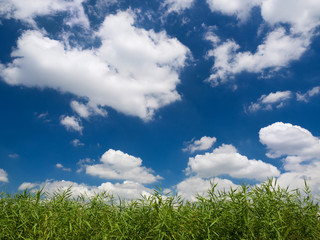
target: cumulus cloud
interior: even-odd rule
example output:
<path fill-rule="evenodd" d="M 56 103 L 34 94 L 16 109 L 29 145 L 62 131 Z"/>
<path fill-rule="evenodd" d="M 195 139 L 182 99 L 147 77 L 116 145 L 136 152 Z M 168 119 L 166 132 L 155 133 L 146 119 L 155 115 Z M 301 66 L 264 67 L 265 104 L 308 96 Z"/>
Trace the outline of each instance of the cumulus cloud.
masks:
<path fill-rule="evenodd" d="M 117 151 L 110 149 L 102 155 L 100 160 L 101 164 L 89 165 L 86 166 L 86 173 L 93 176 L 97 176 L 101 178 L 108 179 L 123 179 L 137 182 L 142 183 L 152 183 L 162 178 L 160 176 L 156 176 L 152 174 L 152 170 L 142 166 L 142 159 L 126 154 L 121 151 Z"/>
<path fill-rule="evenodd" d="M 65 168 L 61 163 L 57 163 L 56 166 L 58 169 L 62 169 L 61 170 L 70 172 L 72 170 L 69 168 Z"/>
<path fill-rule="evenodd" d="M 287 34 L 284 28 L 279 27 L 268 34 L 263 43 L 259 45 L 255 53 L 247 52 L 239 52 L 240 46 L 235 41 L 231 40 L 218 44 L 214 44 L 215 48 L 208 52 L 208 57 L 214 57 L 215 61 L 212 69 L 212 73 L 207 80 L 213 86 L 217 86 L 226 82 L 233 78 L 233 76 L 242 72 L 261 73 L 268 70 L 276 71 L 283 67 L 285 67 L 294 60 L 298 60 L 308 47 L 310 42 L 308 37 L 298 36 Z"/>
<path fill-rule="evenodd" d="M 191 141 L 191 143 L 189 143 L 187 147 L 182 150 L 185 151 L 191 151 L 189 152 L 194 153 L 196 151 L 202 150 L 206 150 L 212 147 L 212 145 L 216 142 L 216 138 L 214 137 L 209 137 L 205 136 L 198 140 Z"/>
<path fill-rule="evenodd" d="M 3 169 L 0 168 L 0 182 L 4 182 L 8 183 L 9 182 L 8 177 L 8 176 L 7 172 Z"/>
<path fill-rule="evenodd" d="M 209 5 L 211 11 L 220 12 L 223 14 L 232 16 L 232 15 L 236 16 L 239 20 L 244 21 L 249 17 L 252 8 L 261 4 L 262 0 L 227 0 L 229 1 L 221 0 L 207 0 L 207 4 Z"/>
<path fill-rule="evenodd" d="M 288 123 L 277 122 L 273 124 L 261 129 L 259 133 L 260 141 L 262 144 L 266 145 L 268 151 L 266 155 L 270 158 L 278 158 L 283 157 L 283 167 L 287 172 L 280 175 L 278 179 L 280 184 L 286 185 L 290 185 L 292 188 L 304 186 L 304 179 L 309 184 L 313 192 L 319 194 L 320 192 L 320 179 L 319 175 L 320 167 L 320 139 L 314 136 L 307 130 L 299 126 Z"/>
<path fill-rule="evenodd" d="M 122 183 L 115 183 L 107 182 L 103 183 L 99 186 L 90 186 L 86 184 L 81 183 L 81 184 L 75 182 L 63 180 L 59 181 L 48 180 L 40 184 L 30 183 L 22 183 L 19 188 L 19 190 L 23 190 L 27 188 L 31 189 L 31 188 L 35 189 L 36 188 L 41 189 L 42 187 L 44 191 L 51 194 L 59 190 L 66 191 L 70 186 L 72 193 L 72 197 L 76 197 L 82 195 L 86 196 L 91 197 L 99 193 L 106 192 L 111 195 L 118 197 L 118 196 L 122 199 L 137 199 L 143 195 L 148 196 L 153 191 L 150 189 L 145 187 L 139 183 L 130 181 L 125 181 Z"/>
<path fill-rule="evenodd" d="M 175 12 L 179 13 L 184 10 L 188 8 L 192 7 L 193 3 L 194 5 L 194 0 L 165 0 L 164 5 L 166 5 L 168 8 L 167 12 Z"/>
<path fill-rule="evenodd" d="M 205 179 L 198 177 L 190 177 L 177 184 L 176 187 L 177 194 L 182 196 L 185 199 L 191 201 L 196 201 L 196 196 L 197 194 L 206 196 L 207 192 L 211 189 L 211 183 L 213 184 L 217 184 L 215 190 L 220 191 L 226 191 L 230 190 L 230 188 L 234 189 L 238 187 L 239 186 L 235 184 L 231 181 L 230 180 L 217 178 Z"/>
<path fill-rule="evenodd" d="M 264 20 L 270 24 L 289 23 L 292 27 L 292 32 L 307 32 L 311 31 L 317 27 L 320 23 L 320 2 L 312 0 L 298 0 L 294 1 L 288 0 L 263 0 L 261 7 L 261 14 Z"/>
<path fill-rule="evenodd" d="M 128 11 L 107 16 L 98 31 L 93 34 L 101 40 L 101 46 L 89 49 L 73 48 L 65 48 L 64 43 L 50 38 L 38 31 L 25 31 L 18 40 L 16 49 L 12 52 L 13 62 L 6 65 L 0 65 L 0 75 L 7 84 L 14 85 L 21 85 L 29 87 L 51 88 L 64 92 L 69 92 L 77 96 L 88 100 L 88 105 L 96 110 L 106 106 L 128 115 L 137 116 L 145 120 L 149 120 L 153 117 L 155 110 L 181 99 L 175 88 L 180 81 L 178 75 L 180 69 L 184 66 L 189 50 L 175 38 L 171 38 L 163 31 L 157 33 L 151 30 L 134 27 L 135 17 L 132 12 Z M 82 105 L 74 104 L 74 109 L 77 109 L 79 114 L 86 116 L 87 114 Z M 83 111 L 79 110 L 81 106 Z"/>
<path fill-rule="evenodd" d="M 287 100 L 291 99 L 292 97 L 292 92 L 290 91 L 276 91 L 278 92 L 267 94 L 269 95 L 262 95 L 256 102 L 252 102 L 248 108 L 249 111 L 251 112 L 255 112 L 259 110 L 272 110 L 274 105 L 275 106 L 278 108 L 280 108 L 284 106 Z"/>
<path fill-rule="evenodd" d="M 62 116 L 62 117 L 60 121 L 61 124 L 66 127 L 67 130 L 71 130 L 76 131 L 80 133 L 82 133 L 83 128 L 80 124 L 80 120 L 73 116 Z"/>
<path fill-rule="evenodd" d="M 234 146 L 224 144 L 218 148 L 214 149 L 212 153 L 206 153 L 203 155 L 197 155 L 194 157 L 189 158 L 188 166 L 186 170 L 187 175 L 194 175 L 205 178 L 214 177 L 222 175 L 228 175 L 235 178 L 244 178 L 260 180 L 266 180 L 267 178 L 280 176 L 279 170 L 271 164 L 267 164 L 260 160 L 250 160 L 245 156 L 239 154 Z"/>
<path fill-rule="evenodd" d="M 303 94 L 299 92 L 297 94 L 296 92 L 296 97 L 298 101 L 310 102 L 309 101 L 311 97 L 312 97 L 320 94 L 320 86 L 317 86 L 315 87 Z"/>
<path fill-rule="evenodd" d="M 35 26 L 36 25 L 34 19 L 39 16 L 55 15 L 61 12 L 67 12 L 68 16 L 66 22 L 66 24 L 72 25 L 77 24 L 87 27 L 89 26 L 89 22 L 85 13 L 82 5 L 85 0 L 29 0 L 2 0 L 0 3 L 0 16 L 7 18 L 11 18 L 19 20 L 26 22 Z"/>

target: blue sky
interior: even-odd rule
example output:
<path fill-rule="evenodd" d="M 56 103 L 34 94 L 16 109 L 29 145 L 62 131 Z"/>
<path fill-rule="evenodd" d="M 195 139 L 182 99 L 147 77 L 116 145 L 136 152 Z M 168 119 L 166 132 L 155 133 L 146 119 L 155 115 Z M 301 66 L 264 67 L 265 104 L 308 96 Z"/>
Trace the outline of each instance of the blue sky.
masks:
<path fill-rule="evenodd" d="M 0 188 L 12 192 L 20 190 L 44 187 L 49 192 L 72 185 L 76 194 L 106 191 L 124 198 L 135 198 L 142 194 L 150 194 L 156 185 L 182 195 L 192 201 L 194 194 L 206 192 L 213 178 L 221 189 L 237 186 L 242 183 L 256 184 L 273 177 L 283 186 L 302 187 L 305 178 L 315 194 L 320 193 L 320 132 L 319 128 L 320 104 L 320 46 L 319 41 L 320 3 L 310 0 L 169 0 L 161 1 L 43 0 L 39 1 L 5 0 L 0 3 L 0 102 Z"/>

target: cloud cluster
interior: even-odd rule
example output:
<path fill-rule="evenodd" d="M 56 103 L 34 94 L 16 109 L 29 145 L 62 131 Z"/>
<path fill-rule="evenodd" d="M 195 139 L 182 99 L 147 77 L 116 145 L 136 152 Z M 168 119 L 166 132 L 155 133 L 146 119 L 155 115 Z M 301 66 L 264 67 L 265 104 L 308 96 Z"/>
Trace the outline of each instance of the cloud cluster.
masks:
<path fill-rule="evenodd" d="M 235 41 L 230 39 L 224 42 L 217 42 L 213 43 L 213 49 L 208 52 L 208 56 L 214 57 L 215 61 L 212 69 L 212 73 L 207 80 L 214 86 L 217 86 L 233 79 L 235 75 L 243 72 L 258 73 L 273 72 L 289 65 L 292 61 L 300 59 L 303 53 L 307 50 L 314 35 L 314 31 L 320 24 L 320 2 L 311 0 L 299 0 L 293 2 L 289 0 L 257 0 L 251 1 L 233 0 L 228 2 L 221 0 L 207 0 L 211 10 L 220 12 L 227 15 L 236 15 L 242 22 L 247 19 L 253 7 L 260 7 L 262 18 L 273 30 L 266 35 L 264 42 L 259 45 L 254 53 L 246 51 L 240 51 L 240 47 Z M 290 28 L 287 32 L 280 24 L 289 24 Z"/>
<path fill-rule="evenodd" d="M 198 140 L 194 140 L 189 143 L 187 147 L 182 150 L 185 151 L 191 151 L 189 152 L 194 153 L 196 151 L 202 150 L 206 150 L 212 147 L 212 145 L 216 142 L 216 138 L 214 137 L 209 137 L 205 136 Z"/>
<path fill-rule="evenodd" d="M 287 172 L 280 175 L 278 183 L 285 185 L 283 186 L 289 185 L 294 188 L 304 186 L 304 178 L 316 194 L 320 193 L 320 179 L 319 175 L 320 167 L 320 139 L 314 136 L 307 130 L 301 127 L 287 123 L 278 122 L 261 129 L 259 133 L 260 141 L 262 144 L 266 145 L 268 151 L 266 155 L 270 158 L 278 158 L 283 157 L 283 167 Z"/>
<path fill-rule="evenodd" d="M 180 99 L 180 96 L 176 90 L 176 86 L 180 81 L 178 75 L 180 69 L 184 66 L 189 50 L 175 38 L 169 38 L 164 31 L 157 33 L 151 30 L 134 27 L 135 16 L 132 12 L 127 11 L 107 16 L 98 31 L 94 33 L 101 41 L 101 46 L 92 49 L 70 48 L 65 48 L 64 43 L 50 38 L 40 31 L 34 30 L 25 31 L 17 42 L 17 48 L 12 52 L 13 62 L 6 65 L 0 65 L 0 75 L 9 85 L 21 85 L 29 87 L 51 88 L 64 92 L 69 92 L 79 97 L 88 99 L 88 106 L 82 105 L 77 102 L 72 102 L 72 107 L 81 117 L 88 117 L 91 113 L 106 114 L 101 108 L 106 106 L 128 115 L 137 116 L 145 120 L 150 120 L 156 110 Z"/>
<path fill-rule="evenodd" d="M 0 168 L 0 182 L 7 182 L 5 183 L 9 182 L 8 177 L 8 176 L 7 172 L 3 169 Z"/>
<path fill-rule="evenodd" d="M 81 183 L 81 184 L 75 182 L 62 180 L 60 181 L 47 180 L 47 181 L 38 184 L 36 183 L 32 183 L 24 182 L 19 186 L 18 190 L 33 189 L 42 189 L 46 192 L 50 194 L 54 193 L 58 190 L 64 191 L 71 187 L 72 193 L 72 197 L 76 197 L 82 195 L 89 197 L 91 197 L 99 193 L 105 192 L 115 197 L 119 197 L 122 199 L 137 199 L 142 195 L 147 196 L 152 193 L 152 189 L 146 188 L 142 184 L 135 182 L 129 181 L 125 181 L 122 183 L 115 183 L 107 182 L 103 183 L 99 186 L 90 186 L 86 184 Z"/>
<path fill-rule="evenodd" d="M 114 179 L 118 180 L 123 179 L 132 181 L 140 183 L 152 183 L 162 178 L 160 176 L 156 176 L 152 174 L 152 170 L 142 166 L 142 159 L 129 155 L 118 150 L 117 151 L 110 149 L 102 155 L 100 160 L 101 164 L 89 165 L 85 165 L 86 174 L 106 179 Z"/>
<path fill-rule="evenodd" d="M 70 25 L 79 24 L 85 27 L 89 27 L 89 22 L 85 13 L 82 5 L 85 0 L 22 0 L 2 0 L 0 3 L 0 16 L 10 19 L 11 18 L 23 21 L 28 23 L 34 26 L 36 26 L 34 19 L 39 16 L 46 16 L 55 15 L 61 12 L 67 12 L 68 16 L 65 23 Z"/>
<path fill-rule="evenodd" d="M 239 186 L 235 184 L 231 181 L 226 179 L 216 178 L 205 179 L 198 177 L 191 177 L 189 178 L 188 178 L 176 185 L 175 189 L 176 189 L 178 195 L 180 195 L 185 199 L 191 201 L 196 201 L 196 196 L 197 194 L 205 196 L 212 185 L 210 184 L 217 184 L 216 191 L 227 191 L 231 189 L 229 188 L 235 189 Z"/>
<path fill-rule="evenodd" d="M 214 57 L 215 61 L 212 69 L 212 73 L 207 80 L 213 86 L 217 86 L 226 82 L 233 78 L 235 75 L 245 71 L 253 73 L 262 73 L 266 70 L 271 70 L 275 71 L 282 67 L 286 67 L 291 61 L 299 59 L 309 46 L 310 41 L 309 37 L 298 36 L 286 33 L 285 28 L 279 27 L 274 30 L 267 35 L 263 43 L 259 45 L 255 53 L 252 53 L 248 51 L 243 52 L 239 52 L 240 46 L 233 40 L 227 40 L 226 42 L 215 44 L 215 48 L 209 51 L 207 55 L 210 57 Z"/>

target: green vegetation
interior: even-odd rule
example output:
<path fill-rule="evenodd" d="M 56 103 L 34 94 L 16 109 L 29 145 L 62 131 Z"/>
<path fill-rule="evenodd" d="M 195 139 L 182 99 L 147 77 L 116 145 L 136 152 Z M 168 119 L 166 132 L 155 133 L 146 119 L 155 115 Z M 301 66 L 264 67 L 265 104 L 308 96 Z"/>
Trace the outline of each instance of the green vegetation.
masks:
<path fill-rule="evenodd" d="M 13 195 L 1 193 L 0 204 L 0 239 L 131 239 L 298 239 L 320 239 L 320 230 L 319 207 L 318 203 L 313 201 L 307 185 L 302 193 L 297 190 L 293 191 L 277 187 L 270 180 L 266 183 L 252 187 L 244 185 L 239 189 L 228 191 L 216 191 L 216 185 L 212 185 L 212 188 L 205 197 L 198 196 L 196 202 L 183 201 L 179 196 L 165 196 L 159 191 L 155 191 L 153 195 L 133 201 L 120 201 L 105 193 L 89 198 L 82 196 L 75 199 L 71 197 L 71 189 L 64 191 L 59 191 L 51 195 L 43 193 L 43 191 L 18 193 Z"/>

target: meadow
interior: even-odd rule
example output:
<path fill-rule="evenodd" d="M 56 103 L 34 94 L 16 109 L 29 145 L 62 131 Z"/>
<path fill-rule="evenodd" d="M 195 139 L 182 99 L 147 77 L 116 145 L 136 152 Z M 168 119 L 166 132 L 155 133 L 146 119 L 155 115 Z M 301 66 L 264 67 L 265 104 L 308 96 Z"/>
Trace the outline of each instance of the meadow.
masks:
<path fill-rule="evenodd" d="M 125 201 L 114 197 L 106 193 L 101 193 L 89 198 L 83 195 L 76 198 L 72 197 L 72 189 L 49 194 L 40 189 L 36 192 L 27 190 L 20 193 L 10 194 L 2 192 L 0 196 L 0 239 L 124 239 L 278 239 L 320 239 L 320 218 L 318 201 L 311 195 L 310 188 L 306 185 L 305 189 L 291 191 L 287 188 L 281 188 L 275 185 L 273 179 L 256 186 L 243 185 L 239 188 L 226 191 L 217 191 L 214 183 L 206 196 L 197 196 L 197 201 L 191 202 L 183 200 L 180 196 L 165 194 L 158 188 L 152 195 L 132 201 Z"/>

